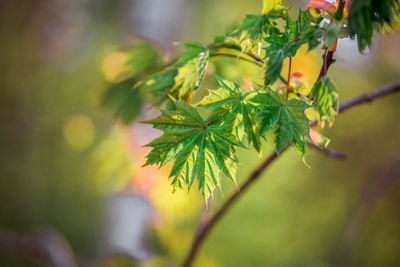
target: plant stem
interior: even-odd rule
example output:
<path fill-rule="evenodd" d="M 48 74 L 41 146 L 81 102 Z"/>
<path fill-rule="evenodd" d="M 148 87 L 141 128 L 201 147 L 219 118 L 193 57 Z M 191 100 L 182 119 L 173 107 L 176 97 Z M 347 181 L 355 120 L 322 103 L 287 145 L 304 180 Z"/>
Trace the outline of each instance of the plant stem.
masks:
<path fill-rule="evenodd" d="M 320 152 L 324 154 L 329 157 L 339 160 L 343 160 L 346 159 L 347 155 L 343 153 L 326 147 L 322 147 L 317 145 L 310 142 L 307 142 L 307 144 L 310 148 Z"/>
<path fill-rule="evenodd" d="M 237 46 L 233 45 L 216 45 L 218 46 L 214 46 L 210 47 L 211 51 L 213 49 L 219 49 L 223 48 L 235 50 L 241 52 L 243 52 L 241 48 Z M 264 60 L 250 52 L 245 52 L 243 53 L 249 56 L 255 60 L 263 64 L 264 64 Z"/>
<path fill-rule="evenodd" d="M 248 188 L 251 184 L 257 180 L 266 168 L 278 158 L 278 156 L 274 151 L 266 160 L 262 162 L 260 166 L 254 170 L 243 184 L 241 185 L 239 190 L 234 193 L 229 198 L 217 211 L 210 219 L 205 221 L 204 224 L 200 225 L 199 226 L 191 246 L 191 248 L 187 256 L 181 266 L 184 267 L 190 267 L 194 259 L 198 252 L 201 245 L 210 232 L 226 213 L 232 205 Z M 350 108 L 366 102 L 370 102 L 374 99 L 398 92 L 400 92 L 400 82 L 396 82 L 373 90 L 371 91 L 352 98 L 342 103 L 339 108 L 340 113 Z"/>
<path fill-rule="evenodd" d="M 262 64 L 247 58 L 243 57 L 239 55 L 237 55 L 226 53 L 215 53 L 217 54 L 213 54 L 211 57 L 221 56 L 225 56 L 235 58 L 248 62 L 252 63 L 260 67 L 261 67 L 264 65 Z"/>
<path fill-rule="evenodd" d="M 284 50 L 289 46 L 294 43 L 300 41 L 300 38 L 297 38 L 285 44 L 282 48 L 282 50 Z"/>
<path fill-rule="evenodd" d="M 334 51 L 328 51 L 328 49 L 326 49 L 325 52 L 323 59 L 323 62 L 320 73 L 318 77 L 317 81 L 321 78 L 327 75 L 329 68 L 334 61 L 333 58 Z"/>
<path fill-rule="evenodd" d="M 287 89 L 289 92 L 290 84 L 291 73 L 292 63 L 292 57 L 289 57 L 289 65 L 288 70 Z"/>

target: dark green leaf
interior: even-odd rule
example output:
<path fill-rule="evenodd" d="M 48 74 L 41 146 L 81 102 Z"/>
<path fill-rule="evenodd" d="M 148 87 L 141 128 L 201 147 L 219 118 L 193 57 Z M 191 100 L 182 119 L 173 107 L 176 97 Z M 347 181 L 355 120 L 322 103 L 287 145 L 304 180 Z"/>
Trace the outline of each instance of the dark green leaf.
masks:
<path fill-rule="evenodd" d="M 261 109 L 257 116 L 260 120 L 260 134 L 262 134 L 269 130 L 273 130 L 275 137 L 276 150 L 278 154 L 284 149 L 290 145 L 294 145 L 302 156 L 304 153 L 306 144 L 305 139 L 309 134 L 309 121 L 305 114 L 305 110 L 310 107 L 308 104 L 301 100 L 296 99 L 286 100 L 285 96 L 281 95 L 274 91 L 267 89 L 267 92 L 258 94 L 251 100 L 260 104 Z"/>
<path fill-rule="evenodd" d="M 283 50 L 279 50 L 272 53 L 269 58 L 265 75 L 265 79 L 264 83 L 266 87 L 267 86 L 274 83 L 279 77 L 283 66 L 284 55 Z"/>

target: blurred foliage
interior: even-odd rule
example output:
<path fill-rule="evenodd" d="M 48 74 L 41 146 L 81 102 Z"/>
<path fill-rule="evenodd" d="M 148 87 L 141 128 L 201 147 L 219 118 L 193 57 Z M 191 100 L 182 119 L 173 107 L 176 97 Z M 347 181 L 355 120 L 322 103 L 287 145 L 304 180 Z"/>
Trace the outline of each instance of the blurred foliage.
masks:
<path fill-rule="evenodd" d="M 119 119 L 122 123 L 127 125 L 137 118 L 141 112 L 144 104 L 147 92 L 137 83 L 148 75 L 161 69 L 164 65 L 162 55 L 160 49 L 153 44 L 143 42 L 118 50 L 110 52 L 105 58 L 102 65 L 103 74 L 110 83 L 103 97 L 103 103 L 116 119 Z"/>
<path fill-rule="evenodd" d="M 350 5 L 349 14 L 349 26 L 350 34 L 352 37 L 356 36 L 357 38 L 359 51 L 363 51 L 367 47 L 371 47 L 372 38 L 374 31 L 384 32 L 390 29 L 396 30 L 400 22 L 400 0 L 394 0 L 383 1 L 375 0 L 353 0 Z"/>

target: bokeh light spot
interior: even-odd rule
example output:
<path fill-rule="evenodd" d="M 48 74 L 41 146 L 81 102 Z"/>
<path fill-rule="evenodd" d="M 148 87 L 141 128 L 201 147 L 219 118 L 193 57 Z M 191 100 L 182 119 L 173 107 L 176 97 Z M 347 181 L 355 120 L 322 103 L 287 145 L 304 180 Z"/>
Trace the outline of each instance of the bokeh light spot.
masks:
<path fill-rule="evenodd" d="M 67 142 L 74 148 L 78 150 L 82 150 L 86 148 L 92 144 L 94 140 L 95 136 L 95 128 L 93 123 L 91 119 L 85 115 L 78 114 L 69 118 L 65 124 L 63 130 L 64 136 Z"/>
<path fill-rule="evenodd" d="M 117 51 L 112 51 L 114 52 L 111 52 L 107 55 L 102 63 L 102 72 L 106 80 L 110 82 L 116 82 L 118 81 L 126 63 L 129 57 L 126 53 L 121 52 Z"/>

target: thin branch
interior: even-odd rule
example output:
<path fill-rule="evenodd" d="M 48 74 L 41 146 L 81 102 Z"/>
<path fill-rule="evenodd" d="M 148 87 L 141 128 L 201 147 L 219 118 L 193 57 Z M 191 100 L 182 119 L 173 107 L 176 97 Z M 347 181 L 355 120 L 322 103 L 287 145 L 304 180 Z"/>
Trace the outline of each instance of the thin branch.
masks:
<path fill-rule="evenodd" d="M 261 63 L 259 66 L 262 67 L 264 63 L 265 63 L 263 59 L 262 59 L 258 56 L 250 52 L 243 52 L 241 48 L 238 46 L 234 45 L 222 44 L 223 45 L 218 45 L 210 47 L 209 49 L 211 50 L 215 49 L 219 49 L 223 48 L 235 50 L 245 54 L 248 56 Z M 294 43 L 300 41 L 300 38 L 297 38 L 285 44 L 282 48 L 282 50 L 284 50 L 289 46 Z M 248 59 L 243 59 L 246 60 Z M 220 54 L 222 54 L 221 52 Z M 252 62 L 251 60 L 250 62 Z"/>
<path fill-rule="evenodd" d="M 248 62 L 252 63 L 260 67 L 264 66 L 263 65 L 257 62 L 247 58 L 243 57 L 239 55 L 235 55 L 226 53 L 215 53 L 217 54 L 213 54 L 211 57 L 221 56 L 225 56 L 234 58 L 242 60 Z"/>
<path fill-rule="evenodd" d="M 288 92 L 289 91 L 290 85 L 291 76 L 292 66 L 292 57 L 289 57 L 289 61 L 288 72 L 287 87 Z"/>
<path fill-rule="evenodd" d="M 400 91 L 400 81 L 391 84 L 385 85 L 376 89 L 372 90 L 368 92 L 352 98 L 348 100 L 341 103 L 339 109 L 339 113 L 341 113 L 350 108 L 356 105 L 362 104 L 365 103 L 371 103 L 374 99 L 391 94 L 395 93 Z"/>
<path fill-rule="evenodd" d="M 222 205 L 213 216 L 202 225 L 199 228 L 191 246 L 191 248 L 187 256 L 181 266 L 184 267 L 190 267 L 200 247 L 205 239 L 213 228 L 221 219 L 237 199 L 247 190 L 250 185 L 258 179 L 265 170 L 268 167 L 279 157 L 274 151 L 259 167 L 255 169 L 244 183 L 240 187 L 240 189 L 230 196 L 228 200 L 224 203 Z M 374 99 L 400 91 L 400 82 L 398 82 L 393 84 L 387 85 L 364 94 L 357 96 L 342 103 L 339 108 L 339 112 L 342 112 L 350 108 L 363 103 L 372 101 Z"/>
<path fill-rule="evenodd" d="M 352 98 L 348 100 L 341 103 L 339 107 L 338 113 L 342 113 L 346 110 L 354 106 L 365 103 L 371 103 L 373 100 L 387 95 L 396 93 L 400 91 L 400 81 L 391 84 L 385 85 L 381 87 L 375 89 L 368 92 Z M 313 120 L 309 125 L 311 127 L 315 126 L 318 122 L 317 120 Z"/>
<path fill-rule="evenodd" d="M 346 159 L 347 155 L 344 153 L 331 149 L 326 147 L 322 147 L 317 145 L 310 142 L 307 142 L 307 144 L 310 148 L 322 153 L 329 157 L 339 160 L 343 160 Z"/>
<path fill-rule="evenodd" d="M 224 215 L 229 209 L 232 205 L 248 188 L 263 172 L 278 156 L 275 152 L 273 152 L 249 177 L 240 187 L 238 191 L 237 191 L 232 195 L 229 198 L 210 219 L 205 222 L 198 230 L 188 255 L 185 260 L 181 266 L 184 267 L 190 267 L 197 253 L 199 248 L 203 241 L 208 235 L 210 231 L 215 225 Z"/>

